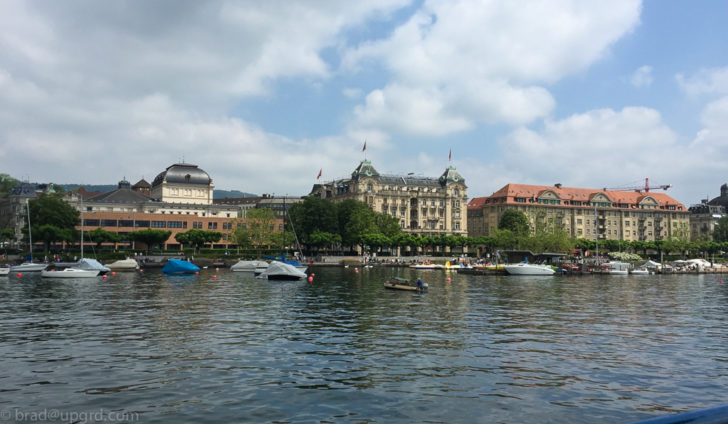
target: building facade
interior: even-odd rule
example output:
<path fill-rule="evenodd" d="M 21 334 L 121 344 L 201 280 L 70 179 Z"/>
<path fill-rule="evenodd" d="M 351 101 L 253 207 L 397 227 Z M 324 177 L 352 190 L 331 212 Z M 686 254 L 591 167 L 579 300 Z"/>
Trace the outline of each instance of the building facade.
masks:
<path fill-rule="evenodd" d="M 150 197 L 161 202 L 168 203 L 180 203 L 210 205 L 213 203 L 213 192 L 214 188 L 212 180 L 208 174 L 196 165 L 185 163 L 178 163 L 167 167 L 166 170 L 157 175 L 151 184 Z"/>
<path fill-rule="evenodd" d="M 701 202 L 701 204 L 691 206 L 689 209 L 690 213 L 691 241 L 703 241 L 712 240 L 714 229 L 720 219 L 725 216 L 728 209 L 728 184 L 723 184 L 720 188 L 720 196 L 714 198 L 710 200 L 706 199 Z"/>
<path fill-rule="evenodd" d="M 468 205 L 468 227 L 470 236 L 490 236 L 497 228 L 502 215 L 506 210 L 513 209 L 523 212 L 530 220 L 532 228 L 538 223 L 560 227 L 567 231 L 573 237 L 599 240 L 608 239 L 630 241 L 652 241 L 673 238 L 690 239 L 689 213 L 685 206 L 663 193 L 624 191 L 562 187 L 560 183 L 553 186 L 544 186 L 517 184 L 509 184 L 487 197 L 473 198 Z"/>
<path fill-rule="evenodd" d="M 428 235 L 450 234 L 455 235 L 468 235 L 468 222 L 465 214 L 467 202 L 467 187 L 461 175 L 451 166 L 438 178 L 414 176 L 410 174 L 406 175 L 385 175 L 378 173 L 369 160 L 363 160 L 349 178 L 314 185 L 309 195 L 331 200 L 337 202 L 349 199 L 359 200 L 369 205 L 374 211 L 390 215 L 398 219 L 403 232 Z"/>

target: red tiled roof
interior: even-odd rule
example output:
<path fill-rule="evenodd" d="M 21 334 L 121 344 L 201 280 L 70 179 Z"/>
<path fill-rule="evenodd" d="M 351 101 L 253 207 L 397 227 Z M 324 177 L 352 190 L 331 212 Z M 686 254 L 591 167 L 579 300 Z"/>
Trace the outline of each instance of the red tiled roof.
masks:
<path fill-rule="evenodd" d="M 570 204 L 572 201 L 589 202 L 592 197 L 598 194 L 606 195 L 617 209 L 617 204 L 633 205 L 637 204 L 647 197 L 651 197 L 658 203 L 658 207 L 675 206 L 675 211 L 687 211 L 684 205 L 664 193 L 608 190 L 598 189 L 532 185 L 510 183 L 495 192 L 491 196 L 471 199 L 468 205 L 468 209 L 476 209 L 481 207 L 489 200 L 506 198 L 506 202 L 498 202 L 502 204 L 524 204 L 520 202 L 516 202 L 514 198 L 538 199 L 547 191 L 551 191 L 563 201 L 568 200 Z M 552 206 L 573 206 L 561 204 Z"/>

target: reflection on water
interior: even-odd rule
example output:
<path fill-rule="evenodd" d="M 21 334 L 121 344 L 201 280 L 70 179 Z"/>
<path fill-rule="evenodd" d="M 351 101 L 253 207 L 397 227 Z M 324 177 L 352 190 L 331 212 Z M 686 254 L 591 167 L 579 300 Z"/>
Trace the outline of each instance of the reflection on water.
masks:
<path fill-rule="evenodd" d="M 314 282 L 267 282 L 243 273 L 207 270 L 196 276 L 166 277 L 158 273 L 120 273 L 107 279 L 47 280 L 32 275 L 0 278 L 0 410 L 38 411 L 48 407 L 66 411 L 108 410 L 139 413 L 143 422 L 312 421 L 582 422 L 597 421 L 619 422 L 724 403 L 728 381 L 728 340 L 727 311 L 728 287 L 715 276 L 565 277 L 514 277 L 474 276 L 418 271 L 431 288 L 427 294 L 384 290 L 382 283 L 393 274 L 413 276 L 416 271 L 409 270 L 318 268 Z"/>

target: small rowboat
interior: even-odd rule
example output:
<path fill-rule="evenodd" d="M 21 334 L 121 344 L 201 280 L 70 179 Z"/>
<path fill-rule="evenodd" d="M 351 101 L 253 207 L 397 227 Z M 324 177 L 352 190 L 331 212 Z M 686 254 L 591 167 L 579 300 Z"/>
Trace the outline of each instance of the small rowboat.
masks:
<path fill-rule="evenodd" d="M 426 290 L 428 286 L 427 283 L 422 282 L 418 280 L 422 284 L 414 283 L 404 278 L 399 277 L 395 277 L 384 283 L 384 287 L 388 289 L 400 290 L 411 291 L 422 291 Z"/>

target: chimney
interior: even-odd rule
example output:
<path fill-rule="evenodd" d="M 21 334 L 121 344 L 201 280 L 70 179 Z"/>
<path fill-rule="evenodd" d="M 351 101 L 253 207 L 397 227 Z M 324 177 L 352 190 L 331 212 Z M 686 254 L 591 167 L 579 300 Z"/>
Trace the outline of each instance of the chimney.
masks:
<path fill-rule="evenodd" d="M 560 183 L 556 183 L 555 186 L 558 190 L 559 189 L 562 187 L 562 184 Z"/>

